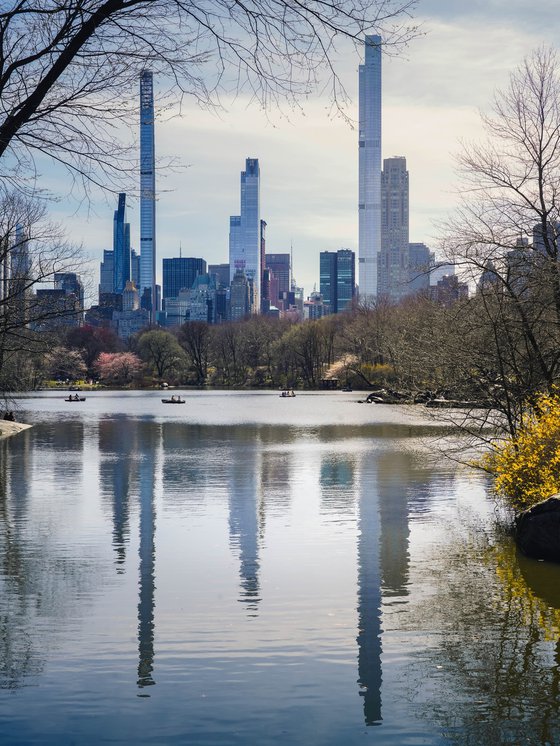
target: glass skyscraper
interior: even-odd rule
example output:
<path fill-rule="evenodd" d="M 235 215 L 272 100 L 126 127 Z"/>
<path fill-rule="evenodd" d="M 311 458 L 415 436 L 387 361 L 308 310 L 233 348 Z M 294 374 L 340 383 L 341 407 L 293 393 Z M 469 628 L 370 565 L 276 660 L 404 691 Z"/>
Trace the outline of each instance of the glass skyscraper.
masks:
<path fill-rule="evenodd" d="M 199 258 L 175 257 L 177 258 L 163 258 L 163 299 L 178 297 L 180 290 L 185 289 L 191 289 L 196 279 L 199 275 L 205 275 L 207 270 L 206 260 Z"/>
<path fill-rule="evenodd" d="M 114 214 L 113 235 L 113 292 L 118 294 L 122 293 L 127 283 L 131 278 L 131 258 L 130 235 L 130 224 L 126 222 L 126 193 L 120 193 L 118 200 L 118 207 Z"/>
<path fill-rule="evenodd" d="M 231 216 L 230 221 L 230 241 L 229 248 L 230 270 L 230 281 L 238 271 L 242 271 L 253 286 L 253 295 L 254 307 L 258 309 L 260 302 L 261 260 L 261 238 L 260 197 L 260 172 L 258 159 L 246 158 L 246 170 L 241 173 L 241 208 L 239 216 Z"/>
<path fill-rule="evenodd" d="M 154 117 L 153 76 L 151 71 L 146 70 L 141 73 L 140 90 L 140 289 L 140 294 L 144 293 L 145 289 L 149 289 L 151 300 L 151 314 L 153 322 L 157 311 L 156 276 L 155 192 L 155 150 Z"/>
<path fill-rule="evenodd" d="M 329 305 L 329 313 L 338 313 L 350 308 L 355 296 L 355 253 L 348 249 L 342 249 L 336 252 L 325 251 L 320 253 L 320 294 L 322 295 L 324 304 Z"/>
<path fill-rule="evenodd" d="M 382 79 L 381 36 L 368 34 L 365 38 L 365 63 L 359 67 L 359 283 L 360 297 L 366 301 L 377 296 L 377 270 L 378 254 L 381 248 L 381 145 L 382 123 Z"/>

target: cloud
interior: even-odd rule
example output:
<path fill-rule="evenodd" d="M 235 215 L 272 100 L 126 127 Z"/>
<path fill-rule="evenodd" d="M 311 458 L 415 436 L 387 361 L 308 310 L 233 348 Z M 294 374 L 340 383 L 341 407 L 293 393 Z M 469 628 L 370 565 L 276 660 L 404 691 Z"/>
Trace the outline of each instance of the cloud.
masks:
<path fill-rule="evenodd" d="M 341 118 L 333 117 L 329 98 L 316 94 L 303 103 L 304 114 L 294 110 L 288 119 L 277 111 L 266 114 L 241 96 L 226 103 L 228 110 L 219 117 L 188 103 L 183 108 L 183 115 L 158 124 L 156 142 L 158 155 L 177 157 L 187 167 L 158 178 L 158 257 L 177 256 L 180 243 L 184 256 L 202 256 L 212 263 L 227 261 L 229 216 L 239 212 L 239 176 L 247 157 L 256 157 L 260 160 L 262 217 L 268 221 L 268 251 L 287 251 L 293 241 L 296 278 L 309 292 L 319 276 L 319 251 L 344 247 L 357 250 L 357 131 Z M 506 86 L 509 74 L 529 51 L 543 43 L 553 43 L 559 31 L 555 2 L 540 2 L 538 10 L 526 0 L 482 0 L 467 4 L 461 1 L 423 0 L 419 7 L 426 35 L 411 42 L 405 57 L 385 58 L 383 65 L 384 110 L 383 154 L 406 156 L 410 175 L 411 240 L 433 243 L 437 238 L 434 222 L 445 217 L 455 202 L 453 158 L 461 140 L 482 138 L 479 110 L 488 110 L 494 90 Z M 112 241 L 112 204 L 101 202 L 87 224 L 79 216 L 67 219 L 73 234 L 99 255 Z M 349 44 L 339 50 L 339 73 L 353 101 L 346 113 L 353 119 L 357 119 L 357 70 L 359 61 Z M 138 247 L 138 210 L 131 210 L 133 244 Z"/>

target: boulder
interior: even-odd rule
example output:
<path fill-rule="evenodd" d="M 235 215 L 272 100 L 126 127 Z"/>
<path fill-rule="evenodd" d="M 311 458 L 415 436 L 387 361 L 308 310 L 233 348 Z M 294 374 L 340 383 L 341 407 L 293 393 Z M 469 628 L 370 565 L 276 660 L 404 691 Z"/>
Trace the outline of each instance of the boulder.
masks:
<path fill-rule="evenodd" d="M 545 560 L 560 563 L 560 493 L 539 503 L 517 515 L 515 521 L 515 534 L 518 547 L 526 556 L 541 560 Z"/>

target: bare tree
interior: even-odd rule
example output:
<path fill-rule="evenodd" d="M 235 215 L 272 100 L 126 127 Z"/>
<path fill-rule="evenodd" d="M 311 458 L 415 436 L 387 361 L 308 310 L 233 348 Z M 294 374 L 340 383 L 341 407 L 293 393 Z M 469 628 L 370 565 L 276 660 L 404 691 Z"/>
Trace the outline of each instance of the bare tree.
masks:
<path fill-rule="evenodd" d="M 65 317 L 76 319 L 82 310 L 76 296 L 60 298 L 55 302 L 48 294 L 42 296 L 37 291 L 43 289 L 52 289 L 56 274 L 75 272 L 84 265 L 80 249 L 67 241 L 61 228 L 46 219 L 44 204 L 31 200 L 20 194 L 12 192 L 0 196 L 0 389 L 5 390 L 18 386 L 18 376 L 8 375 L 10 361 L 21 360 L 22 355 L 45 351 L 50 345 L 49 335 L 44 333 L 46 327 L 50 328 L 53 322 Z"/>
<path fill-rule="evenodd" d="M 449 259 L 459 265 L 465 276 L 477 287 L 476 310 L 479 338 L 486 343 L 473 351 L 471 369 L 497 410 L 505 414 L 510 434 L 514 434 L 523 417 L 524 401 L 531 401 L 539 390 L 550 391 L 560 378 L 560 271 L 559 258 L 560 212 L 560 71 L 555 51 L 542 48 L 532 53 L 512 75 L 508 89 L 496 94 L 492 115 L 482 117 L 488 137 L 486 143 L 465 147 L 459 161 L 462 178 L 462 203 L 447 227 L 446 246 Z"/>
<path fill-rule="evenodd" d="M 333 101 L 338 105 L 345 94 L 333 64 L 338 39 L 361 41 L 365 32 L 381 33 L 384 44 L 393 47 L 405 43 L 417 31 L 409 18 L 417 0 L 297 0 L 251 0 L 247 2 L 219 0 L 11 0 L 0 9 L 0 174 L 21 186 L 24 173 L 34 180 L 36 154 L 44 154 L 68 166 L 78 178 L 106 181 L 107 176 L 114 178 L 127 162 L 126 137 L 121 137 L 121 127 L 137 115 L 136 91 L 139 72 L 148 66 L 181 95 L 193 96 L 204 106 L 218 106 L 223 93 L 247 91 L 265 108 L 285 98 L 293 102 L 307 93 L 327 71 Z"/>
<path fill-rule="evenodd" d="M 203 385 L 206 381 L 208 375 L 210 342 L 210 331 L 207 323 L 199 321 L 190 321 L 183 324 L 178 331 L 178 339 L 179 343 L 184 350 L 193 369 L 196 376 L 196 384 Z"/>

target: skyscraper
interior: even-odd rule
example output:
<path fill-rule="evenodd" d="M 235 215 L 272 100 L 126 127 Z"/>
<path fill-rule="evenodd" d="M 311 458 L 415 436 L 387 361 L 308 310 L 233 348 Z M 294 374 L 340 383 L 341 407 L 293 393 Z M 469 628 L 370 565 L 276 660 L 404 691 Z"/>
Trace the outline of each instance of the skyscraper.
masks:
<path fill-rule="evenodd" d="M 179 295 L 179 291 L 183 289 L 191 289 L 197 277 L 197 276 L 206 274 L 206 261 L 200 258 L 174 257 L 176 258 L 163 259 L 163 299 L 171 298 L 175 298 Z"/>
<path fill-rule="evenodd" d="M 271 297 L 271 301 L 275 304 L 278 299 L 278 295 L 291 291 L 291 268 L 290 253 L 279 254 L 275 253 L 267 253 L 265 256 L 266 268 L 271 270 L 273 276 L 277 279 L 278 285 L 278 290 L 277 297 Z"/>
<path fill-rule="evenodd" d="M 147 288 L 151 298 L 151 316 L 153 322 L 157 311 L 156 278 L 155 192 L 155 150 L 154 117 L 153 76 L 152 71 L 144 70 L 141 75 L 140 88 L 140 286 L 139 290 L 142 295 Z"/>
<path fill-rule="evenodd" d="M 410 293 L 408 264 L 409 254 L 409 176 L 406 166 L 406 159 L 401 155 L 383 160 L 383 171 L 381 177 L 381 250 L 378 256 L 378 272 L 377 293 L 396 301 L 401 299 Z"/>
<path fill-rule="evenodd" d="M 229 248 L 230 270 L 230 282 L 239 270 L 243 272 L 253 287 L 254 308 L 258 308 L 260 303 L 261 263 L 262 230 L 260 214 L 260 172 L 258 159 L 246 158 L 246 170 L 241 173 L 240 189 L 241 193 L 241 204 L 240 215 L 230 217 L 230 243 Z"/>
<path fill-rule="evenodd" d="M 131 259 L 130 236 L 130 225 L 126 220 L 126 193 L 120 193 L 118 200 L 118 207 L 114 214 L 113 235 L 113 293 L 122 293 L 127 283 L 131 278 Z"/>
<path fill-rule="evenodd" d="M 377 292 L 377 259 L 381 246 L 381 146 L 382 120 L 381 113 L 382 89 L 381 36 L 369 35 L 365 37 L 365 63 L 359 67 L 359 286 L 361 298 L 365 300 L 375 297 Z"/>
<path fill-rule="evenodd" d="M 323 302 L 328 305 L 330 313 L 339 313 L 349 308 L 355 296 L 355 254 L 351 250 L 342 249 L 336 252 L 325 251 L 320 253 L 320 293 L 323 298 Z"/>
<path fill-rule="evenodd" d="M 435 254 L 423 243 L 409 243 L 409 258 L 408 262 L 409 268 L 409 287 L 411 293 L 415 293 L 428 290 L 430 283 L 430 272 L 435 264 Z"/>

